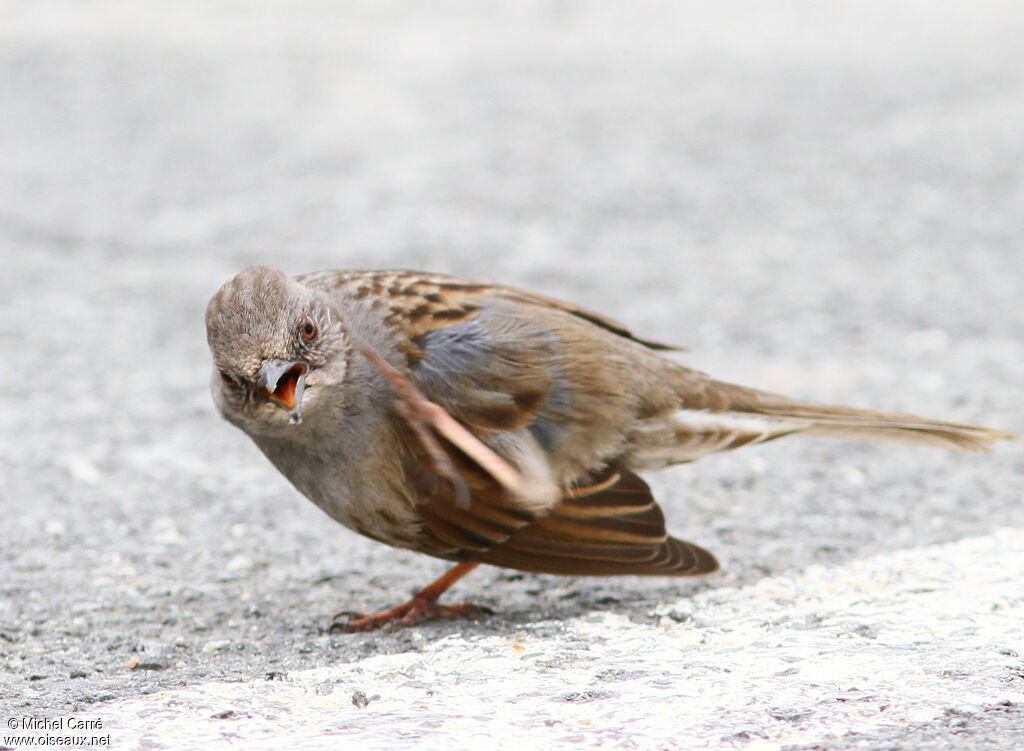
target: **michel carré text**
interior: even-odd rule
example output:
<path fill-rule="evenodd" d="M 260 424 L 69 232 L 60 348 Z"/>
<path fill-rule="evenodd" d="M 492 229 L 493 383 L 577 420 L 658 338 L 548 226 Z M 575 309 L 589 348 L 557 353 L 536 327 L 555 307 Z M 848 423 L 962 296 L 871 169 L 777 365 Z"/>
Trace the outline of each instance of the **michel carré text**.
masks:
<path fill-rule="evenodd" d="M 102 720 L 98 718 L 94 719 L 85 719 L 73 717 L 40 718 L 21 717 L 18 729 L 25 730 L 48 731 L 81 730 L 101 730 L 103 726 Z"/>

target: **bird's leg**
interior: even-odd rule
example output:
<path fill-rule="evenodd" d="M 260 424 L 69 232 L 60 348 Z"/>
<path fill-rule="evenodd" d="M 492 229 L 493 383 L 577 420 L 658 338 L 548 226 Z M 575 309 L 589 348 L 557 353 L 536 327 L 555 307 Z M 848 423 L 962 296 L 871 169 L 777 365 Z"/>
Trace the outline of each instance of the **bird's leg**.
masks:
<path fill-rule="evenodd" d="M 460 579 L 479 565 L 475 560 L 457 564 L 431 584 L 416 592 L 410 600 L 394 607 L 369 614 L 365 614 L 346 621 L 342 621 L 348 614 L 343 612 L 336 615 L 330 628 L 330 632 L 343 632 L 350 633 L 375 630 L 389 623 L 396 622 L 409 626 L 423 620 L 438 618 L 452 619 L 459 618 L 475 618 L 487 611 L 471 604 L 441 605 L 437 603 L 438 598 Z"/>
<path fill-rule="evenodd" d="M 528 498 L 532 493 L 521 472 L 497 454 L 438 405 L 427 398 L 407 376 L 371 350 L 363 349 L 362 352 L 392 384 L 398 397 L 395 408 L 413 430 L 430 457 L 437 472 L 452 481 L 456 495 L 456 504 L 461 508 L 468 508 L 470 498 L 464 480 L 430 428 L 466 455 L 503 487 L 512 497 Z"/>

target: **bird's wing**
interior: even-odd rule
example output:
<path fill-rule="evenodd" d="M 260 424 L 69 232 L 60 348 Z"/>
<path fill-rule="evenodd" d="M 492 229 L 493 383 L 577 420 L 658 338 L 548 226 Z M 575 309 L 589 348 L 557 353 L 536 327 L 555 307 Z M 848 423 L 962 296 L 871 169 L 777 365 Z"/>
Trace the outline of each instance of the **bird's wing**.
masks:
<path fill-rule="evenodd" d="M 459 459 L 463 478 L 470 489 L 469 504 L 459 504 L 452 481 L 429 471 L 423 462 L 416 463 L 414 483 L 427 549 L 448 558 L 475 561 L 531 572 L 567 575 L 699 575 L 717 571 L 718 563 L 707 550 L 667 535 L 664 517 L 645 482 L 631 471 L 607 469 L 590 484 L 561 493 L 558 501 L 549 508 L 532 510 L 512 501 L 498 482 Z"/>
<path fill-rule="evenodd" d="M 693 575 L 716 571 L 718 562 L 706 550 L 667 536 L 663 515 L 645 483 L 632 472 L 607 467 L 578 480 L 569 487 L 557 486 L 543 449 L 526 425 L 500 431 L 494 415 L 481 421 L 477 407 L 464 412 L 472 418 L 467 426 L 423 395 L 414 381 L 372 353 L 364 352 L 393 383 L 397 399 L 394 410 L 400 442 L 405 447 L 403 488 L 411 495 L 422 523 L 421 550 L 446 558 L 477 561 L 528 571 L 573 575 Z M 506 415 L 519 422 L 530 417 L 531 410 L 509 408 Z"/>
<path fill-rule="evenodd" d="M 719 567 L 712 554 L 700 547 L 667 535 L 662 512 L 643 479 L 628 471 L 609 470 L 602 480 L 594 484 L 592 492 L 581 488 L 573 495 L 566 496 L 547 514 L 518 529 L 505 541 L 484 551 L 475 551 L 469 556 L 471 560 L 533 572 L 567 575 L 694 575 L 712 573 Z"/>
<path fill-rule="evenodd" d="M 389 309 L 388 322 L 407 330 L 410 340 L 414 340 L 426 333 L 474 316 L 484 304 L 483 297 L 500 297 L 510 301 L 559 310 L 619 336 L 655 350 L 673 350 L 675 346 L 637 337 L 628 327 L 618 321 L 573 304 L 518 288 L 481 281 L 466 280 L 445 275 L 408 270 L 382 271 L 325 271 L 302 275 L 296 278 L 304 284 L 316 284 L 330 290 L 345 289 L 356 299 L 369 298 L 382 301 Z"/>

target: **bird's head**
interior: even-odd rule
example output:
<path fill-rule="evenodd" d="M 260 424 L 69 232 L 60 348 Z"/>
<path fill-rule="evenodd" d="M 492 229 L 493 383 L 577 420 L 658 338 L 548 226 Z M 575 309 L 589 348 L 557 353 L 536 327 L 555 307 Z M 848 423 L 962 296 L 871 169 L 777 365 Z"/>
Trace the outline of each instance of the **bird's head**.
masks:
<path fill-rule="evenodd" d="M 211 384 L 214 400 L 223 416 L 249 434 L 272 435 L 285 433 L 302 423 L 304 410 L 309 416 L 315 409 L 321 391 L 344 380 L 349 342 L 342 324 L 322 294 L 301 284 L 276 268 L 257 266 L 245 270 L 224 284 L 208 305 L 206 312 L 207 339 L 212 353 L 214 366 Z"/>

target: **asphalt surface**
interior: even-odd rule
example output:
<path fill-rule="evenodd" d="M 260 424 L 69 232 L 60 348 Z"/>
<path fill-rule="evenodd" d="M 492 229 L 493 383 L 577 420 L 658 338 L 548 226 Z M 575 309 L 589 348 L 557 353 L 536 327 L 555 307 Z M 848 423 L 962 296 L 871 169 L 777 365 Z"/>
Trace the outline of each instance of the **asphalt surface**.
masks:
<path fill-rule="evenodd" d="M 386 607 L 442 572 L 443 563 L 381 546 L 340 528 L 297 494 L 211 406 L 202 310 L 223 280 L 254 262 L 298 272 L 326 268 L 420 268 L 516 284 L 608 313 L 648 337 L 687 345 L 681 360 L 727 379 L 809 398 L 905 410 L 1024 432 L 1024 46 L 1024 7 L 1010 2 L 771 3 L 453 2 L 416 7 L 374 2 L 0 2 L 0 342 L 4 372 L 0 432 L 0 722 L 25 738 L 70 731 L 22 727 L 22 720 L 98 718 L 113 747 L 289 747 L 455 748 L 485 745 L 784 748 L 1013 748 L 1024 729 L 1024 449 L 1018 441 L 983 456 L 795 438 L 650 475 L 673 532 L 716 551 L 724 571 L 704 580 L 566 579 L 482 568 L 452 592 L 496 611 L 484 620 L 352 636 L 326 633 L 332 612 Z"/>

